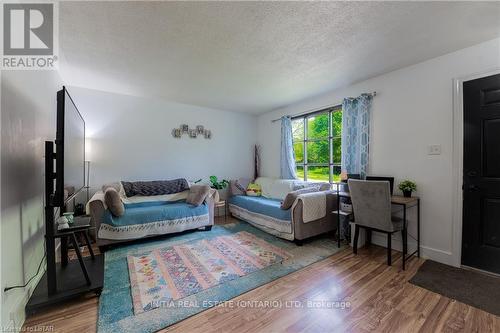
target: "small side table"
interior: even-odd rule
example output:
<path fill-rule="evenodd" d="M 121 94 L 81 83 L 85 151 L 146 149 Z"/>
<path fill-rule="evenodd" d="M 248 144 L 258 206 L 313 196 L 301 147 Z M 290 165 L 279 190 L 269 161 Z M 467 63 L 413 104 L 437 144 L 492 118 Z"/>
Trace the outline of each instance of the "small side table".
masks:
<path fill-rule="evenodd" d="M 215 203 L 214 206 L 218 214 L 220 212 L 220 208 L 223 208 L 224 214 L 224 220 L 228 219 L 227 218 L 227 204 L 226 200 L 222 200 Z"/>
<path fill-rule="evenodd" d="M 61 239 L 61 263 L 62 267 L 66 267 L 68 264 L 68 240 L 71 242 L 76 253 L 83 273 L 88 285 L 91 285 L 91 280 L 82 256 L 76 234 L 82 234 L 84 238 L 92 260 L 95 260 L 95 256 L 91 244 L 88 231 L 95 228 L 90 225 L 90 216 L 79 216 L 74 218 L 74 221 L 69 228 L 62 229 L 55 232 L 55 237 Z"/>

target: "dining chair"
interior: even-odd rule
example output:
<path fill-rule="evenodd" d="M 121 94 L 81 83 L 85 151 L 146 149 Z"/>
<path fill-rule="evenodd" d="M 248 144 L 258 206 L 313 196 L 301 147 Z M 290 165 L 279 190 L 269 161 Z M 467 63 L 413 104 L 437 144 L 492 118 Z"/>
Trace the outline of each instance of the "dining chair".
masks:
<path fill-rule="evenodd" d="M 370 241 L 371 231 L 375 231 L 387 234 L 387 263 L 390 267 L 392 263 L 391 256 L 391 242 L 392 234 L 401 231 L 403 242 L 403 253 L 406 249 L 406 239 L 404 229 L 403 219 L 393 216 L 391 212 L 391 200 L 390 185 L 389 181 L 369 181 L 348 179 L 348 184 L 353 207 L 355 230 L 353 245 L 353 253 L 357 255 L 357 246 L 359 235 L 359 229 L 364 228 L 367 232 L 367 240 Z"/>

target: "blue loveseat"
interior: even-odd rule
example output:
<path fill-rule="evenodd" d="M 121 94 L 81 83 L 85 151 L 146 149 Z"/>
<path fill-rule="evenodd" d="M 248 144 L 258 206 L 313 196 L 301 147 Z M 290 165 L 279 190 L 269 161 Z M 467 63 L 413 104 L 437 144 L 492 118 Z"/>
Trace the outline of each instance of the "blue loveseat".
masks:
<path fill-rule="evenodd" d="M 336 230 L 336 226 L 331 217 L 331 212 L 336 209 L 337 202 L 335 192 L 329 190 L 330 187 L 328 183 L 321 184 L 294 180 L 286 180 L 261 177 L 254 181 L 262 187 L 262 196 L 257 197 L 242 195 L 236 195 L 232 193 L 228 200 L 229 208 L 232 215 L 253 225 L 262 230 L 279 237 L 299 243 L 303 240 L 316 235 L 331 231 Z M 303 215 L 303 201 L 297 200 L 291 208 L 286 210 L 280 208 L 281 202 L 289 192 L 306 186 L 320 186 L 320 191 L 325 191 L 326 199 L 326 207 L 323 217 L 313 221 L 304 222 Z"/>
<path fill-rule="evenodd" d="M 97 232 L 96 238 L 98 246 L 103 249 L 109 245 L 126 242 L 138 239 L 202 228 L 208 231 L 214 223 L 214 196 L 207 197 L 202 205 L 196 206 L 186 203 L 186 199 L 189 191 L 185 191 L 173 194 L 152 196 L 138 196 L 126 197 L 121 185 L 117 183 L 121 199 L 125 208 L 125 213 L 119 217 L 113 215 L 106 207 L 103 190 L 96 192 L 89 203 L 88 209 Z"/>

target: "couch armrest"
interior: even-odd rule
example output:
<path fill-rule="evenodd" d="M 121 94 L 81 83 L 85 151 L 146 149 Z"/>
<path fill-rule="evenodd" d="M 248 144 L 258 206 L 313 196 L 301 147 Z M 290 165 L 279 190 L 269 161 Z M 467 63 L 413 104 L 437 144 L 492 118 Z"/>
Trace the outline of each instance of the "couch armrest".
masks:
<path fill-rule="evenodd" d="M 210 225 L 214 225 L 214 209 L 216 197 L 218 201 L 218 195 L 210 195 L 206 197 L 205 202 L 207 203 L 209 211 L 209 217 Z M 216 193 L 218 192 L 216 191 L 215 191 Z"/>
<path fill-rule="evenodd" d="M 332 217 L 332 211 L 337 210 L 337 198 L 336 191 L 326 191 L 326 214 L 323 218 L 306 223 L 303 222 L 303 204 L 301 200 L 296 203 L 292 209 L 292 221 L 295 239 L 302 240 L 319 234 L 337 229 L 337 226 Z"/>
<path fill-rule="evenodd" d="M 103 215 L 106 209 L 106 206 L 104 200 L 104 194 L 102 191 L 98 191 L 92 197 L 88 204 L 87 211 L 91 218 L 91 223 L 95 228 L 95 235 L 93 235 L 96 240 L 97 237 L 97 233 L 100 227 L 102 220 Z"/>

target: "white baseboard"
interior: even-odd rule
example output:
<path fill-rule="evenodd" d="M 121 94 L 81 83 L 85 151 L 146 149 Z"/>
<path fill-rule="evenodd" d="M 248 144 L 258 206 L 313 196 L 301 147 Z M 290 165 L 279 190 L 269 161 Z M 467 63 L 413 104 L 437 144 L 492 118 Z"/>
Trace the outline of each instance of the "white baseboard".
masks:
<path fill-rule="evenodd" d="M 439 262 L 445 264 L 450 265 L 454 265 L 453 256 L 451 252 L 433 248 L 427 246 L 421 245 L 421 257 Z M 378 233 L 376 232 L 372 232 L 372 243 L 383 247 L 387 247 L 387 239 L 385 234 Z M 402 241 L 400 235 L 393 235 L 391 242 L 392 249 L 402 252 Z M 409 253 L 413 252 L 417 247 L 417 243 L 412 239 L 408 239 L 408 249 Z"/>
<path fill-rule="evenodd" d="M 421 246 L 421 256 L 441 263 L 453 266 L 456 266 L 453 259 L 453 255 L 451 252 L 433 248 L 425 246 Z"/>

